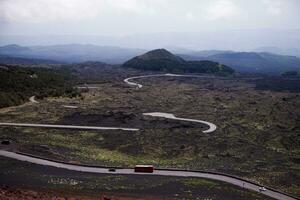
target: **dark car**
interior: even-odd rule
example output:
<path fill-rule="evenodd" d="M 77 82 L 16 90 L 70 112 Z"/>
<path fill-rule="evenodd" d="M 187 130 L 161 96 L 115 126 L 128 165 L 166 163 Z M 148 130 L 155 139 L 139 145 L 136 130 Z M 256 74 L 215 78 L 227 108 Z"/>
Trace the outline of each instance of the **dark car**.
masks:
<path fill-rule="evenodd" d="M 11 142 L 8 140 L 4 140 L 0 143 L 3 145 L 10 145 Z"/>

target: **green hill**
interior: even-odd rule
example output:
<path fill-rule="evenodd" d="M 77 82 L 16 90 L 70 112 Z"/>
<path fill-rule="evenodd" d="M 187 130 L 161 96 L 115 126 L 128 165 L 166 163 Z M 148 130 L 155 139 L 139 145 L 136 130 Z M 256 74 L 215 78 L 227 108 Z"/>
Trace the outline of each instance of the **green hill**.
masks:
<path fill-rule="evenodd" d="M 174 55 L 168 51 L 164 49 L 153 50 L 148 52 L 144 54 L 133 58 L 126 62 L 122 65 L 123 67 L 132 68 L 143 70 L 162 71 L 168 72 L 199 73 L 231 74 L 235 71 L 229 67 L 220 64 L 216 62 L 208 61 L 187 61 L 180 57 Z"/>

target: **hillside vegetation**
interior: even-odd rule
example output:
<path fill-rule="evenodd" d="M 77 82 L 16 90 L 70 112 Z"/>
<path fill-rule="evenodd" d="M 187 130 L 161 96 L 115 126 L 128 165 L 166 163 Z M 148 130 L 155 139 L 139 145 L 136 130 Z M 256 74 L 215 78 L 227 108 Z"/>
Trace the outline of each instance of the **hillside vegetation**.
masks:
<path fill-rule="evenodd" d="M 73 78 L 68 70 L 64 69 L 56 70 L 52 69 L 36 68 L 25 68 L 18 66 L 0 65 L 0 107 L 4 107 L 17 105 L 22 103 L 28 99 L 31 96 L 35 95 L 39 97 L 54 96 L 70 96 L 70 97 L 78 95 L 77 91 L 73 88 Z"/>
<path fill-rule="evenodd" d="M 128 61 L 123 64 L 123 67 L 139 69 L 144 70 L 163 71 L 170 72 L 175 72 L 183 73 L 181 72 L 194 73 L 203 73 L 226 74 L 231 74 L 235 71 L 231 69 L 231 68 L 216 62 L 208 61 L 187 61 L 180 57 L 174 55 L 168 51 L 164 49 L 159 49 L 150 51 L 145 54 L 135 57 Z"/>

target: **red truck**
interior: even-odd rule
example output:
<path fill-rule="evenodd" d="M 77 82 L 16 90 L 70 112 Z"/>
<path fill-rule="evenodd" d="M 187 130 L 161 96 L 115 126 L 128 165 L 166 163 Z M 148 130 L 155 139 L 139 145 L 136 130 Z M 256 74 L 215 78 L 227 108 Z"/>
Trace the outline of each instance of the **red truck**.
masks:
<path fill-rule="evenodd" d="M 154 171 L 154 166 L 152 165 L 136 165 L 134 169 L 134 172 L 147 173 L 153 173 Z"/>

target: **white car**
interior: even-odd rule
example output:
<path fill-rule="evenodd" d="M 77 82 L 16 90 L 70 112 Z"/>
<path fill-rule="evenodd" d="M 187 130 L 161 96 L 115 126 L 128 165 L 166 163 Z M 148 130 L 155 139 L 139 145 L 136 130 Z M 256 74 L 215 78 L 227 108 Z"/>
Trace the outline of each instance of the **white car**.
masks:
<path fill-rule="evenodd" d="M 262 191 L 260 192 L 265 191 L 268 190 L 264 187 L 259 187 L 259 191 Z"/>

